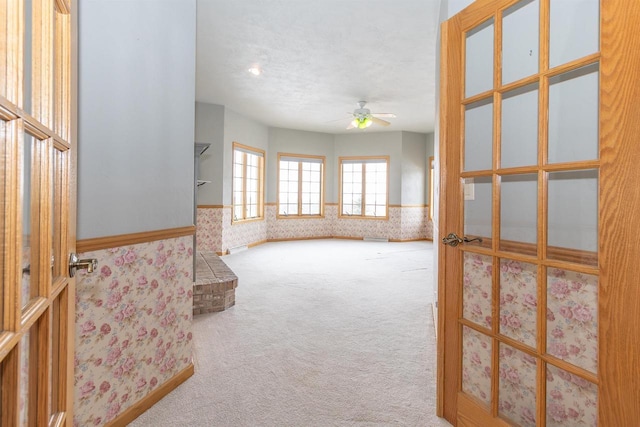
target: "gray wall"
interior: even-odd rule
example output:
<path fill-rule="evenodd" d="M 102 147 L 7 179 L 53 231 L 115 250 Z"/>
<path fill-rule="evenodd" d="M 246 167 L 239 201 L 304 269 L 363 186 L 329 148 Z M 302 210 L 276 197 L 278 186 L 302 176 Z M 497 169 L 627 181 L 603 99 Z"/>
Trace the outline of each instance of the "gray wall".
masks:
<path fill-rule="evenodd" d="M 258 122 L 243 116 L 225 107 L 224 122 L 223 185 L 222 191 L 223 201 L 223 205 L 231 205 L 232 201 L 231 193 L 232 187 L 232 150 L 233 141 L 244 145 L 264 150 L 267 161 L 270 155 L 268 150 L 269 138 L 269 134 L 268 127 Z"/>
<path fill-rule="evenodd" d="M 401 204 L 406 205 L 423 204 L 427 203 L 428 193 L 428 170 L 426 168 L 428 156 L 427 151 L 427 134 L 422 134 L 410 132 L 402 132 L 402 160 L 401 171 L 402 175 L 401 182 Z"/>
<path fill-rule="evenodd" d="M 199 205 L 231 205 L 232 143 L 236 142 L 264 150 L 266 158 L 266 191 L 265 202 L 276 202 L 277 180 L 277 153 L 284 153 L 326 156 L 325 191 L 325 202 L 338 203 L 338 158 L 342 156 L 368 156 L 381 155 L 390 157 L 389 205 L 410 204 L 426 204 L 428 195 L 427 176 L 428 157 L 433 154 L 433 135 L 399 131 L 370 133 L 364 132 L 336 135 L 279 128 L 271 128 L 222 106 L 196 103 L 196 141 L 213 143 L 201 157 L 199 179 L 213 181 L 200 187 L 197 201 Z"/>
<path fill-rule="evenodd" d="M 193 176 L 194 172 L 193 149 L 194 140 L 196 0 L 114 1 L 84 0 L 79 6 L 79 24 L 78 207 L 78 238 L 83 239 L 186 226 L 193 224 Z"/>
<path fill-rule="evenodd" d="M 210 143 L 210 147 L 200 156 L 199 174 L 198 178 L 202 180 L 211 181 L 211 183 L 200 186 L 197 193 L 197 203 L 200 205 L 223 205 L 223 181 L 224 159 L 224 119 L 225 109 L 223 106 L 197 102 L 195 109 L 195 142 Z"/>
<path fill-rule="evenodd" d="M 267 190 L 266 201 L 275 203 L 277 199 L 277 157 L 278 153 L 302 154 L 312 155 L 325 156 L 325 202 L 330 203 L 337 203 L 333 191 L 335 178 L 334 151 L 334 136 L 330 134 L 294 130 L 278 128 L 269 128 L 269 145 L 270 155 L 267 161 Z"/>

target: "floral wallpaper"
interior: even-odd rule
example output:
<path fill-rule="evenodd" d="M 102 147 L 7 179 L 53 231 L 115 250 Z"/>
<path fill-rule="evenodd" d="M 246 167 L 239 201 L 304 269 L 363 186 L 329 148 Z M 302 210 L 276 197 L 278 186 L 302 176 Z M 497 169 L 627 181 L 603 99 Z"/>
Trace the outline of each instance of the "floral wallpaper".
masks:
<path fill-rule="evenodd" d="M 339 237 L 365 237 L 401 240 L 401 212 L 400 208 L 390 207 L 388 214 L 388 220 L 368 219 L 340 218 L 336 218 L 333 227 L 333 235 Z M 336 205 L 336 212 L 338 208 Z"/>
<path fill-rule="evenodd" d="M 274 239 L 308 238 L 315 237 L 328 237 L 332 236 L 332 227 L 337 211 L 336 206 L 325 206 L 325 218 L 304 218 L 282 219 L 277 219 L 277 205 L 266 205 L 267 234 L 267 239 Z"/>
<path fill-rule="evenodd" d="M 232 215 L 232 208 L 225 208 L 222 213 L 222 252 L 224 253 L 228 249 L 264 241 L 267 239 L 267 225 L 266 220 L 260 220 L 231 224 Z"/>
<path fill-rule="evenodd" d="M 536 358 L 515 349 L 505 344 L 501 344 L 499 355 L 499 412 L 501 416 L 516 422 L 518 425 L 535 427 L 536 423 Z"/>
<path fill-rule="evenodd" d="M 197 208 L 197 213 L 196 242 L 198 251 L 211 252 L 222 252 L 222 227 L 223 207 L 218 208 Z"/>
<path fill-rule="evenodd" d="M 549 364 L 547 368 L 546 407 L 546 425 L 550 427 L 561 426 L 597 426 L 597 386 L 584 379 Z"/>
<path fill-rule="evenodd" d="M 492 320 L 492 257 L 466 252 L 464 254 L 463 299 L 463 317 L 487 328 L 491 328 Z"/>
<path fill-rule="evenodd" d="M 75 404 L 74 426 L 104 425 L 184 369 L 192 362 L 192 262 L 193 252 L 191 235 L 177 238 L 83 253 L 82 257 L 99 259 L 99 269 L 90 275 L 83 270 L 78 273 L 76 304 Z"/>
<path fill-rule="evenodd" d="M 222 254 L 231 248 L 269 240 L 323 237 L 364 237 L 383 238 L 391 240 L 411 240 L 433 238 L 433 224 L 428 218 L 428 209 L 424 207 L 389 207 L 389 220 L 351 219 L 338 219 L 338 206 L 334 204 L 325 205 L 325 218 L 291 219 L 280 219 L 276 217 L 277 206 L 273 204 L 265 205 L 265 220 L 231 224 L 231 207 L 197 208 L 197 246 L 199 251 L 210 251 Z"/>
<path fill-rule="evenodd" d="M 598 280 L 596 276 L 553 268 L 548 268 L 547 277 L 547 353 L 594 373 L 597 372 L 598 339 L 597 332 Z"/>
<path fill-rule="evenodd" d="M 429 213 L 428 207 L 401 207 L 401 240 L 424 239 L 428 238 L 430 239 L 433 237 L 432 224 L 428 217 Z"/>
<path fill-rule="evenodd" d="M 505 335 L 532 347 L 536 349 L 537 333 L 537 265 L 506 259 L 501 259 L 500 264 L 500 332 Z"/>
<path fill-rule="evenodd" d="M 491 397 L 491 338 L 467 327 L 463 327 L 463 355 L 462 390 L 466 393 L 474 397 L 486 405 L 490 405 Z"/>

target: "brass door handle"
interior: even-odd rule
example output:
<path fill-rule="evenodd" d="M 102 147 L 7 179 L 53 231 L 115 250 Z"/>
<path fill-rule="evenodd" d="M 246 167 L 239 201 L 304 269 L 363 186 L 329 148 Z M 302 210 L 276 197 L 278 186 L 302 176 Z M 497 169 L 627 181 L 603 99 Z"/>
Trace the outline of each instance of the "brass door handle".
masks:
<path fill-rule="evenodd" d="M 457 246 L 462 243 L 467 243 L 475 241 L 482 242 L 482 238 L 476 237 L 478 238 L 469 239 L 469 238 L 465 236 L 466 237 L 461 238 L 454 233 L 449 233 L 447 236 L 442 239 L 442 243 L 453 247 Z"/>
<path fill-rule="evenodd" d="M 69 261 L 69 276 L 74 277 L 77 270 L 86 269 L 88 273 L 92 273 L 97 267 L 98 263 L 97 259 L 93 258 L 85 259 L 79 259 L 76 253 L 71 253 Z"/>

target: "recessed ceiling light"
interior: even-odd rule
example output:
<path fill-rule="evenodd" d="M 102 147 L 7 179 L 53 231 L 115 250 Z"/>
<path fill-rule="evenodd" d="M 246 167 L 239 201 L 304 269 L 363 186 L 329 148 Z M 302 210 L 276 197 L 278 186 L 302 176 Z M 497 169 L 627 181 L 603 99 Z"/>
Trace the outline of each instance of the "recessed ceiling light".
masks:
<path fill-rule="evenodd" d="M 249 72 L 255 76 L 259 76 L 261 74 L 261 70 L 257 67 L 252 67 L 248 69 L 248 73 Z"/>

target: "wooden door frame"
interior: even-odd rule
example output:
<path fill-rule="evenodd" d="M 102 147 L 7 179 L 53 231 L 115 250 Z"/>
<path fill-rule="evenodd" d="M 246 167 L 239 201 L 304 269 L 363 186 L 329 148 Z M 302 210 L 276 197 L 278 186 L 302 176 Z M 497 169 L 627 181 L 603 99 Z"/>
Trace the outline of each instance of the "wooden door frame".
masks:
<path fill-rule="evenodd" d="M 71 156 L 69 170 L 68 190 L 69 200 L 68 212 L 69 216 L 68 220 L 67 245 L 68 250 L 67 254 L 76 253 L 77 227 L 77 177 L 78 169 L 77 165 L 78 145 L 78 25 L 78 8 L 79 0 L 74 0 L 71 4 L 70 12 L 71 16 L 70 51 L 70 132 Z M 67 309 L 68 315 L 67 319 L 68 324 L 67 330 L 70 335 L 67 345 L 68 356 L 66 362 L 66 388 L 67 416 L 66 423 L 69 427 L 73 426 L 75 394 L 75 345 L 76 309 L 75 305 L 76 287 L 76 278 L 69 278 L 68 292 L 73 296 L 69 299 L 70 303 Z"/>
<path fill-rule="evenodd" d="M 640 249 L 640 193 L 634 187 L 640 180 L 640 81 L 640 38 L 636 37 L 640 24 L 640 3 L 623 0 L 601 0 L 600 113 L 599 258 L 600 276 L 599 280 L 598 425 L 634 425 L 640 417 L 640 347 L 640 294 L 638 290 Z M 462 99 L 462 56 L 446 48 L 450 45 L 462 45 L 462 29 L 478 24 L 491 11 L 511 4 L 512 0 L 478 0 L 464 10 L 464 18 L 458 14 L 441 25 L 440 106 L 440 130 L 439 141 L 440 163 L 439 240 L 450 232 L 461 232 L 462 224 L 458 219 L 461 206 L 460 183 L 446 172 L 459 171 L 460 141 L 462 130 L 460 103 Z M 461 294 L 458 286 L 446 286 L 447 282 L 460 283 L 462 251 L 446 246 L 441 248 L 438 263 L 438 297 L 440 309 L 438 313 L 437 374 L 437 414 L 456 426 L 457 420 L 457 395 L 460 388 L 461 340 L 459 323 Z"/>
<path fill-rule="evenodd" d="M 637 32 L 640 27 L 640 3 L 621 0 L 601 0 L 600 123 L 600 163 L 599 216 L 600 285 L 599 292 L 599 407 L 608 409 L 599 411 L 599 426 L 636 425 L 640 416 L 640 293 L 638 289 L 640 249 L 640 193 L 632 186 L 640 181 L 640 77 L 640 39 Z M 631 187 L 624 187 L 627 182 Z"/>

